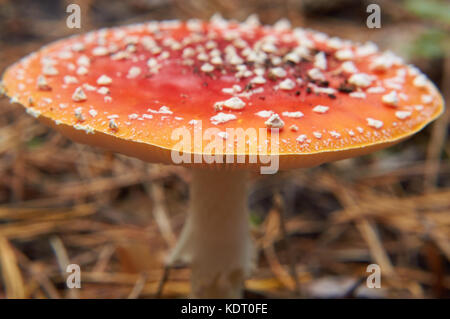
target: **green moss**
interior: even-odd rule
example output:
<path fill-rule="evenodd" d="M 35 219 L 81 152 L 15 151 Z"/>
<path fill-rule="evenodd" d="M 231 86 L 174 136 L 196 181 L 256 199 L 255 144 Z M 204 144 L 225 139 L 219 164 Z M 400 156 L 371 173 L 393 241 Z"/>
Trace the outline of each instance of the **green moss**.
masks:
<path fill-rule="evenodd" d="M 26 142 L 27 149 L 28 148 L 32 149 L 34 148 L 38 148 L 42 146 L 44 142 L 44 139 L 40 137 L 34 137 L 32 138 Z"/>
<path fill-rule="evenodd" d="M 413 57 L 425 58 L 430 59 L 443 57 L 445 54 L 446 46 L 448 46 L 448 36 L 442 31 L 435 29 L 431 29 L 431 30 L 421 34 L 413 43 L 410 50 Z"/>
<path fill-rule="evenodd" d="M 405 3 L 405 7 L 408 11 L 417 16 L 421 18 L 434 20 L 438 22 L 450 25 L 450 2 L 439 0 L 406 0 Z"/>
<path fill-rule="evenodd" d="M 250 212 L 250 224 L 253 226 L 259 226 L 263 221 L 263 219 L 258 214 L 254 212 Z"/>

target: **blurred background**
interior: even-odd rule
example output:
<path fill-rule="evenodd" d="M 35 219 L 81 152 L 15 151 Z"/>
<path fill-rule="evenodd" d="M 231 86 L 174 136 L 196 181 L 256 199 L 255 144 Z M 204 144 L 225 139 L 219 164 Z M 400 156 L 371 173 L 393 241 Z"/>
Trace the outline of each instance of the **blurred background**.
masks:
<path fill-rule="evenodd" d="M 175 242 L 185 218 L 190 175 L 180 167 L 149 165 L 140 161 L 71 142 L 24 113 L 21 108 L 2 97 L 0 103 L 0 298 L 158 298 L 186 297 L 189 291 L 189 268 L 178 268 L 165 273 L 163 259 Z M 450 143 L 447 139 L 449 116 L 448 110 L 440 119 L 404 143 L 368 156 L 332 163 L 311 169 L 280 173 L 276 176 L 253 176 L 249 191 L 250 219 L 259 257 L 257 270 L 246 283 L 246 297 L 255 298 L 375 298 L 450 298 Z M 217 11 L 227 18 L 242 20 L 256 12 L 263 23 L 271 24 L 282 18 L 289 18 L 293 25 L 310 28 L 357 41 L 374 41 L 382 49 L 389 48 L 423 71 L 439 86 L 448 102 L 450 94 L 450 0 L 354 1 L 350 0 L 98 0 L 65 1 L 61 0 L 0 0 L 0 73 L 9 65 L 25 55 L 56 39 L 99 28 L 153 20 L 198 18 L 208 19 Z M 80 4 L 82 14 L 81 29 L 66 28 L 66 6 L 72 3 Z M 73 263 L 81 266 L 81 289 L 67 289 L 66 284 L 66 265 Z M 382 268 L 381 289 L 366 288 L 367 265 L 377 263 Z M 372 2 L 381 6 L 381 29 L 366 28 L 367 7 Z"/>

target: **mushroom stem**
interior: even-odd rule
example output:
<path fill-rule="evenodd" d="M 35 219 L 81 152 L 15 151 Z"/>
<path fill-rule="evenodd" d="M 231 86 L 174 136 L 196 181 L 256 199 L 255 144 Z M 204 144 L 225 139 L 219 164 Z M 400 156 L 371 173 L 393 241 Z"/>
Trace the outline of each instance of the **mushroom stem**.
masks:
<path fill-rule="evenodd" d="M 248 173 L 243 171 L 217 171 L 194 169 L 192 179 L 189 213 L 178 243 L 169 259 L 169 263 L 186 262 L 190 263 L 192 268 L 191 285 L 191 298 L 241 298 L 244 286 L 244 280 L 249 274 L 252 267 L 253 253 L 247 209 L 246 182 L 248 178 Z"/>

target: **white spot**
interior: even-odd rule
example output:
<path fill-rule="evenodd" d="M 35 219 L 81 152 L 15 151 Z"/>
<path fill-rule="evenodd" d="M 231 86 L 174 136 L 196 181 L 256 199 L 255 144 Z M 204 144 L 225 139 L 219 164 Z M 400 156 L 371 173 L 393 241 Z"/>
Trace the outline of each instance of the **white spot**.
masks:
<path fill-rule="evenodd" d="M 352 50 L 350 49 L 341 49 L 343 50 L 338 50 L 335 54 L 336 58 L 339 60 L 349 60 L 354 59 L 354 54 Z"/>
<path fill-rule="evenodd" d="M 424 88 L 428 86 L 428 82 L 426 76 L 422 74 L 416 76 L 413 81 L 413 85 L 420 88 Z"/>
<path fill-rule="evenodd" d="M 41 75 L 42 76 L 38 76 L 37 81 L 37 86 L 39 90 L 51 90 L 51 87 L 49 86 L 47 81 L 45 77 Z"/>
<path fill-rule="evenodd" d="M 279 88 L 283 90 L 291 90 L 295 88 L 295 82 L 290 79 L 285 79 L 279 84 Z"/>
<path fill-rule="evenodd" d="M 92 52 L 93 55 L 96 56 L 104 56 L 108 54 L 109 52 L 109 50 L 105 47 L 95 47 Z"/>
<path fill-rule="evenodd" d="M 68 75 L 67 75 L 65 76 L 64 76 L 63 80 L 65 84 L 74 84 L 78 83 L 78 81 L 76 77 Z"/>
<path fill-rule="evenodd" d="M 45 75 L 50 76 L 58 75 L 59 72 L 58 71 L 53 65 L 49 64 L 45 64 L 42 69 L 42 73 Z"/>
<path fill-rule="evenodd" d="M 254 28 L 260 26 L 260 23 L 259 18 L 257 14 L 252 14 L 247 17 L 243 24 L 248 27 L 250 28 Z M 229 23 L 226 21 L 225 19 L 226 23 Z"/>
<path fill-rule="evenodd" d="M 277 51 L 277 47 L 272 43 L 270 42 L 266 42 L 262 44 L 261 49 L 262 50 L 267 53 L 275 53 Z"/>
<path fill-rule="evenodd" d="M 76 42 L 78 43 L 74 43 L 71 47 L 72 50 L 78 52 L 83 51 L 85 48 L 84 44 L 80 42 Z"/>
<path fill-rule="evenodd" d="M 395 115 L 397 118 L 402 120 L 407 118 L 411 116 L 412 113 L 409 111 L 397 111 L 396 110 Z"/>
<path fill-rule="evenodd" d="M 322 113 L 322 114 L 327 112 L 329 109 L 329 107 L 328 106 L 318 105 L 316 106 L 312 109 L 314 113 L 315 112 L 318 113 Z"/>
<path fill-rule="evenodd" d="M 312 83 L 309 83 L 308 85 L 314 92 L 315 93 L 331 94 L 335 94 L 336 92 L 336 90 L 332 88 L 328 87 L 319 87 L 316 85 Z"/>
<path fill-rule="evenodd" d="M 206 72 L 204 73 L 208 73 L 214 71 L 214 66 L 208 63 L 206 63 L 201 66 L 201 71 Z"/>
<path fill-rule="evenodd" d="M 26 108 L 26 113 L 27 113 L 35 118 L 38 118 L 40 116 L 41 112 L 37 110 L 30 108 Z"/>
<path fill-rule="evenodd" d="M 322 136 L 323 135 L 319 132 L 313 132 L 313 135 L 318 139 L 320 139 Z"/>
<path fill-rule="evenodd" d="M 385 71 L 389 69 L 394 65 L 398 65 L 398 64 L 402 63 L 402 59 L 391 52 L 387 51 L 381 55 L 375 57 L 370 65 L 371 70 Z"/>
<path fill-rule="evenodd" d="M 211 122 L 215 125 L 228 122 L 229 121 L 234 120 L 237 118 L 234 114 L 224 113 L 221 112 L 215 115 L 210 118 Z"/>
<path fill-rule="evenodd" d="M 284 58 L 285 61 L 288 61 L 296 64 L 300 62 L 301 57 L 295 52 L 291 52 L 287 54 L 286 54 Z"/>
<path fill-rule="evenodd" d="M 232 55 L 227 55 L 227 61 L 231 64 L 236 65 L 244 63 L 244 59 L 243 61 L 242 58 L 236 54 L 230 54 Z"/>
<path fill-rule="evenodd" d="M 189 58 L 194 56 L 195 54 L 195 50 L 193 48 L 189 47 L 188 47 L 184 49 L 182 53 L 182 57 L 185 58 Z"/>
<path fill-rule="evenodd" d="M 270 70 L 270 74 L 276 77 L 281 78 L 286 77 L 287 73 L 283 68 L 279 67 L 275 67 Z"/>
<path fill-rule="evenodd" d="M 272 56 L 274 57 L 271 57 L 271 61 L 272 65 L 276 66 L 280 65 L 283 61 L 280 57 L 276 56 Z"/>
<path fill-rule="evenodd" d="M 87 98 L 82 88 L 81 87 L 77 87 L 75 91 L 72 96 L 72 99 L 76 102 L 78 102 L 85 101 Z"/>
<path fill-rule="evenodd" d="M 250 82 L 253 84 L 264 84 L 266 83 L 266 79 L 262 76 L 257 76 L 253 78 Z"/>
<path fill-rule="evenodd" d="M 215 56 L 211 59 L 211 63 L 215 65 L 219 65 L 223 64 L 223 61 L 221 57 L 219 56 Z"/>
<path fill-rule="evenodd" d="M 287 112 L 282 112 L 282 115 L 286 117 L 293 118 L 300 118 L 304 116 L 304 114 L 303 113 L 299 111 L 291 112 L 285 111 Z"/>
<path fill-rule="evenodd" d="M 113 130 L 117 130 L 118 128 L 118 126 L 116 122 L 115 123 L 115 119 L 110 119 L 108 123 L 109 128 Z"/>
<path fill-rule="evenodd" d="M 273 111 L 268 111 L 262 110 L 264 111 L 260 111 L 254 114 L 256 115 L 263 118 L 267 118 L 271 116 L 273 113 Z"/>
<path fill-rule="evenodd" d="M 351 92 L 349 95 L 350 97 L 355 98 L 364 99 L 366 98 L 366 94 L 363 92 Z"/>
<path fill-rule="evenodd" d="M 432 103 L 433 99 L 434 98 L 430 95 L 422 95 L 421 98 L 422 103 L 427 104 L 428 104 Z"/>
<path fill-rule="evenodd" d="M 321 71 L 317 68 L 311 68 L 307 73 L 310 78 L 314 80 L 320 81 L 324 81 L 326 80 L 325 77 Z"/>
<path fill-rule="evenodd" d="M 383 93 L 387 90 L 384 88 L 379 86 L 377 87 L 371 87 L 367 89 L 367 93 L 374 94 Z"/>
<path fill-rule="evenodd" d="M 154 58 L 150 58 L 149 60 L 148 58 L 147 65 L 149 68 L 153 68 L 157 67 L 158 63 L 158 61 Z"/>
<path fill-rule="evenodd" d="M 165 106 L 161 106 L 158 112 L 158 113 L 163 114 L 173 114 L 173 112 L 168 108 L 170 107 Z"/>
<path fill-rule="evenodd" d="M 233 85 L 233 87 L 229 88 L 224 88 L 223 87 L 222 92 L 226 94 L 230 94 L 233 95 L 238 93 L 242 91 L 242 90 L 241 86 L 237 85 Z"/>
<path fill-rule="evenodd" d="M 86 75 L 88 73 L 88 69 L 86 67 L 82 66 L 81 66 L 77 69 L 76 73 L 79 75 Z"/>
<path fill-rule="evenodd" d="M 130 57 L 130 53 L 127 51 L 119 51 L 111 56 L 111 59 L 114 60 L 124 60 L 129 58 Z"/>
<path fill-rule="evenodd" d="M 317 53 L 314 58 L 314 67 L 315 67 L 322 70 L 326 70 L 327 68 L 327 62 L 325 53 L 321 51 L 322 52 Z"/>
<path fill-rule="evenodd" d="M 357 55 L 362 57 L 363 56 L 371 55 L 372 54 L 377 53 L 378 49 L 377 45 L 372 42 L 368 42 L 363 45 L 356 48 L 356 53 Z"/>
<path fill-rule="evenodd" d="M 333 38 L 328 39 L 327 44 L 330 48 L 337 49 L 338 49 L 342 48 L 343 44 L 343 42 L 340 38 L 336 37 L 331 37 Z"/>
<path fill-rule="evenodd" d="M 228 100 L 215 103 L 214 107 L 215 107 L 216 110 L 220 110 L 224 107 L 235 110 L 239 110 L 244 108 L 246 104 L 244 101 L 243 101 L 238 97 L 233 97 L 229 99 Z"/>
<path fill-rule="evenodd" d="M 98 85 L 108 85 L 112 83 L 112 79 L 109 77 L 105 75 L 101 75 L 97 80 L 98 81 L 96 81 Z"/>
<path fill-rule="evenodd" d="M 384 83 L 387 89 L 388 88 L 395 90 L 402 90 L 403 88 L 402 84 L 396 81 L 394 81 L 391 79 L 387 79 L 383 81 L 385 82 Z"/>
<path fill-rule="evenodd" d="M 383 126 L 383 122 L 382 121 L 371 118 L 366 118 L 367 124 L 371 127 L 378 129 L 382 127 Z"/>
<path fill-rule="evenodd" d="M 372 82 L 371 76 L 367 75 L 369 74 L 361 73 L 355 73 L 357 74 L 353 74 L 348 80 L 349 84 L 353 84 L 359 87 L 369 87 Z"/>
<path fill-rule="evenodd" d="M 77 60 L 76 62 L 78 64 L 76 65 L 88 67 L 90 64 L 90 59 L 89 57 L 85 55 L 81 55 Z"/>
<path fill-rule="evenodd" d="M 170 57 L 170 53 L 168 51 L 164 51 L 157 57 L 162 60 L 167 59 Z M 176 50 L 178 49 L 173 49 Z"/>
<path fill-rule="evenodd" d="M 273 25 L 274 30 L 279 31 L 285 31 L 290 29 L 291 28 L 291 24 L 289 20 L 284 18 L 283 18 L 279 20 Z"/>
<path fill-rule="evenodd" d="M 391 91 L 391 92 L 382 96 L 382 99 L 383 103 L 387 104 L 391 106 L 397 106 L 399 101 L 399 99 L 398 95 L 396 91 Z"/>
<path fill-rule="evenodd" d="M 306 41 L 300 41 L 301 43 L 301 45 L 297 46 L 294 50 L 299 56 L 306 59 L 310 59 L 311 58 L 311 54 L 309 48 L 307 47 L 308 43 L 309 40 L 307 38 Z M 306 39 L 301 39 L 304 40 Z M 311 41 L 310 43 L 312 43 Z"/>
<path fill-rule="evenodd" d="M 96 87 L 91 85 L 87 83 L 86 83 L 82 85 L 84 89 L 86 89 L 88 91 L 95 91 L 96 89 Z"/>
<path fill-rule="evenodd" d="M 100 87 L 97 91 L 99 94 L 106 95 L 110 93 L 110 91 L 108 87 Z"/>
<path fill-rule="evenodd" d="M 75 109 L 74 112 L 75 117 L 80 121 L 84 121 L 84 117 L 82 113 L 82 107 L 79 107 Z"/>
<path fill-rule="evenodd" d="M 296 141 L 300 142 L 301 143 L 305 143 L 303 142 L 307 141 L 307 135 L 303 134 L 299 135 L 296 139 Z"/>
<path fill-rule="evenodd" d="M 96 110 L 92 109 L 91 108 L 88 112 L 93 118 L 97 116 L 98 114 L 98 112 Z"/>
<path fill-rule="evenodd" d="M 334 131 L 329 131 L 330 135 L 335 138 L 340 138 L 341 136 L 341 134 L 333 130 Z"/>
<path fill-rule="evenodd" d="M 10 102 L 11 104 L 18 103 L 19 103 L 19 101 L 18 96 L 13 96 L 12 98 L 11 96 Z"/>
<path fill-rule="evenodd" d="M 270 128 L 282 128 L 284 127 L 284 123 L 281 118 L 280 118 L 278 114 L 272 114 L 269 119 L 265 122 L 265 125 Z"/>
<path fill-rule="evenodd" d="M 87 125 L 75 124 L 73 127 L 77 130 L 81 130 L 85 131 L 86 134 L 94 134 L 94 132 L 95 132 L 93 128 Z"/>
<path fill-rule="evenodd" d="M 200 61 L 207 61 L 209 58 L 207 54 L 203 52 L 202 52 L 197 55 L 197 59 Z"/>
<path fill-rule="evenodd" d="M 358 72 L 358 70 L 352 61 L 347 61 L 343 63 L 342 62 L 341 68 L 344 72 L 349 73 L 354 73 Z"/>
<path fill-rule="evenodd" d="M 138 67 L 134 66 L 130 68 L 128 72 L 127 77 L 128 78 L 130 79 L 135 78 L 140 75 L 141 71 L 142 70 Z"/>

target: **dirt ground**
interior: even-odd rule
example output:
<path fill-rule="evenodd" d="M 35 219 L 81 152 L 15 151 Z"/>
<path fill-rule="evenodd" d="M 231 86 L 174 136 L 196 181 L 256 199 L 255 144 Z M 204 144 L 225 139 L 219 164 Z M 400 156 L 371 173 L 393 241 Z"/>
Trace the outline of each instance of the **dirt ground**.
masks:
<path fill-rule="evenodd" d="M 188 197 L 189 174 L 184 168 L 146 164 L 138 160 L 73 143 L 39 123 L 5 98 L 0 98 L 0 298 L 132 298 L 183 297 L 189 294 L 189 268 L 173 269 L 164 277 L 164 258 L 174 243 L 184 222 Z M 450 143 L 446 137 L 449 130 L 448 113 L 406 142 L 368 156 L 336 162 L 309 169 L 280 173 L 275 177 L 253 176 L 250 189 L 250 211 L 253 235 L 258 249 L 258 267 L 246 284 L 246 298 L 294 298 L 317 297 L 450 298 Z M 389 48 L 420 68 L 440 87 L 447 101 L 450 95 L 450 22 L 448 1 L 416 1 L 378 1 L 382 10 L 382 28 L 370 30 L 365 26 L 367 1 L 221 0 L 136 0 L 126 1 L 0 0 L 0 72 L 21 57 L 56 39 L 98 28 L 151 20 L 199 18 L 207 19 L 217 11 L 227 18 L 243 19 L 256 12 L 263 23 L 273 23 L 283 17 L 289 18 L 294 26 L 303 26 L 358 41 L 372 40 L 384 49 Z M 66 289 L 66 266 L 72 262 L 82 267 L 82 289 Z M 66 5 L 77 2 L 82 8 L 82 29 L 66 28 Z M 366 288 L 367 266 L 374 263 L 382 267 L 382 289 Z"/>

